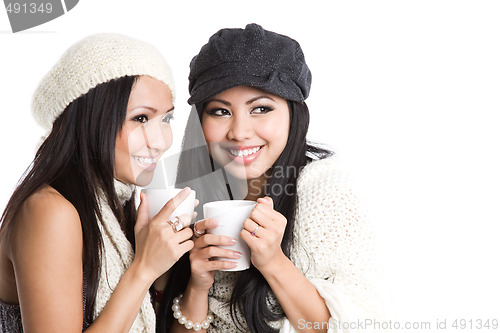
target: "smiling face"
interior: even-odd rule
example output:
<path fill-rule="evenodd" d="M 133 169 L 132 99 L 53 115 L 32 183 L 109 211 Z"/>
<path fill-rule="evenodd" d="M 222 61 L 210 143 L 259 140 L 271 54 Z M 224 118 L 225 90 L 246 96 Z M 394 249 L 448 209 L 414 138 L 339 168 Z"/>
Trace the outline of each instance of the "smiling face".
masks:
<path fill-rule="evenodd" d="M 128 103 L 126 117 L 121 129 L 117 135 L 115 147 L 115 178 L 123 182 L 144 186 L 151 182 L 157 161 L 172 144 L 172 134 L 170 122 L 173 116 L 173 107 L 171 91 L 166 84 L 148 76 L 141 76 L 136 81 L 131 91 Z"/>
<path fill-rule="evenodd" d="M 249 86 L 237 86 L 216 95 L 207 102 L 202 114 L 202 128 L 212 157 L 222 166 L 235 177 L 248 180 L 260 178 L 266 171 L 270 169 L 282 152 L 287 142 L 289 130 L 289 108 L 286 100 L 277 96 Z"/>

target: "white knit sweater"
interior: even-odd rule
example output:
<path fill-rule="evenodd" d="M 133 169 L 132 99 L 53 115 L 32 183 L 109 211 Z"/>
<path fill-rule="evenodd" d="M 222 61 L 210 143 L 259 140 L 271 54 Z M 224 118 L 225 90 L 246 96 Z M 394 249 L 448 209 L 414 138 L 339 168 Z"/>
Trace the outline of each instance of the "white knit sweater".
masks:
<path fill-rule="evenodd" d="M 290 259 L 316 288 L 325 301 L 331 315 L 328 323 L 306 323 L 304 320 L 303 325 L 321 325 L 330 332 L 348 332 L 369 331 L 370 327 L 366 326 L 365 318 L 383 324 L 386 312 L 384 289 L 377 289 L 383 285 L 374 250 L 374 241 L 371 228 L 348 179 L 348 175 L 335 157 L 310 163 L 300 173 L 297 186 L 298 202 L 295 218 L 295 227 L 293 243 Z M 238 332 L 231 318 L 228 303 L 239 272 L 218 272 L 209 295 L 209 307 L 216 317 L 209 332 Z M 281 333 L 297 332 L 288 320 L 284 319 L 280 322 L 273 323 L 273 327 L 280 328 Z M 275 297 L 271 302 L 271 306 L 278 306 Z"/>
<path fill-rule="evenodd" d="M 94 312 L 94 320 L 100 314 L 123 275 L 132 262 L 134 256 L 134 252 L 130 243 L 123 232 L 109 205 L 104 203 L 101 195 L 100 202 L 101 213 L 105 223 L 99 223 L 99 227 L 102 233 L 104 249 L 101 264 L 101 270 Z M 130 332 L 139 333 L 151 333 L 155 332 L 156 320 L 155 314 L 149 293 L 147 293 L 143 301 L 139 312 L 131 328 Z M 115 189 L 121 204 L 130 199 L 133 191 L 133 186 L 125 184 L 115 180 Z"/>

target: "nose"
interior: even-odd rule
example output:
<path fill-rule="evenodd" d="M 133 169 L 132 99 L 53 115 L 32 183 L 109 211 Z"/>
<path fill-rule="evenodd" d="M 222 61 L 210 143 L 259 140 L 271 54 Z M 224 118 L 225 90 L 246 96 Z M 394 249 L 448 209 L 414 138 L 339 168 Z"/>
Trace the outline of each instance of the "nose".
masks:
<path fill-rule="evenodd" d="M 233 117 L 231 121 L 227 135 L 227 139 L 238 142 L 242 142 L 250 138 L 254 131 L 252 122 L 250 118 L 243 114 L 236 113 Z"/>
<path fill-rule="evenodd" d="M 142 126 L 144 138 L 146 143 L 146 145 L 149 149 L 154 150 L 159 153 L 163 153 L 165 151 L 169 149 L 172 143 L 172 133 L 170 125 L 162 123 L 156 124 L 155 122 L 151 122 L 145 126 Z"/>

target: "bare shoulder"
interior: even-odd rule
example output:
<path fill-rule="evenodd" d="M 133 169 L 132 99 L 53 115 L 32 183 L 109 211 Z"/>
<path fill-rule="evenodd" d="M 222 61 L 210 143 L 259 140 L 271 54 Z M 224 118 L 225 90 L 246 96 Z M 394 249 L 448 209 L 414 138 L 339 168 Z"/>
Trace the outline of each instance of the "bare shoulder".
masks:
<path fill-rule="evenodd" d="M 40 214 L 49 214 L 53 216 L 54 214 L 61 215 L 72 215 L 78 217 L 78 214 L 75 208 L 67 199 L 51 186 L 45 186 L 30 196 L 25 202 L 21 211 L 24 213 L 33 214 L 31 213 Z"/>
<path fill-rule="evenodd" d="M 82 235 L 80 220 L 77 210 L 66 198 L 53 188 L 49 186 L 45 186 L 33 194 L 23 203 L 14 220 L 12 232 L 10 240 L 11 244 L 12 253 L 16 253 L 20 246 L 24 246 L 28 240 L 36 240 L 40 242 L 48 241 L 53 242 L 62 238 L 74 241 L 81 241 Z"/>
<path fill-rule="evenodd" d="M 47 186 L 34 193 L 24 202 L 13 220 L 10 238 L 10 258 L 15 274 L 17 297 L 22 310 L 23 320 L 23 326 L 26 332 L 35 330 L 54 331 L 54 327 L 68 327 L 72 325 L 73 329 L 64 331 L 76 331 L 81 325 L 83 313 L 82 302 L 83 266 L 83 236 L 79 215 L 74 206 L 53 188 Z"/>

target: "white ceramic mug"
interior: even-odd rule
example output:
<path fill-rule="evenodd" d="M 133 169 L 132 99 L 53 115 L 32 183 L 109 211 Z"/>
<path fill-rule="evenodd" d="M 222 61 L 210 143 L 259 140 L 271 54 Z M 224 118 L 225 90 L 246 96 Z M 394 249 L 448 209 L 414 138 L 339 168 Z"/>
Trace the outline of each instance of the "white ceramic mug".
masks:
<path fill-rule="evenodd" d="M 250 267 L 250 249 L 246 243 L 241 239 L 240 235 L 245 219 L 250 217 L 251 212 L 257 203 L 256 201 L 242 200 L 225 200 L 207 203 L 203 205 L 204 218 L 210 218 L 218 220 L 218 226 L 213 229 L 208 229 L 207 232 L 212 234 L 233 237 L 238 240 L 234 246 L 222 246 L 220 247 L 238 251 L 243 255 L 238 259 L 221 259 L 219 260 L 233 261 L 237 262 L 237 267 L 230 269 L 225 269 L 225 271 L 239 271 L 247 269 Z"/>
<path fill-rule="evenodd" d="M 182 189 L 171 187 L 164 189 L 143 189 L 142 191 L 147 195 L 149 203 L 149 207 L 148 211 L 150 219 L 156 215 L 170 199 L 177 195 Z M 192 220 L 195 204 L 195 191 L 191 190 L 189 196 L 182 202 L 179 205 L 174 211 L 169 218 L 170 220 L 177 216 L 184 214 L 189 215 Z"/>

